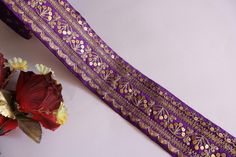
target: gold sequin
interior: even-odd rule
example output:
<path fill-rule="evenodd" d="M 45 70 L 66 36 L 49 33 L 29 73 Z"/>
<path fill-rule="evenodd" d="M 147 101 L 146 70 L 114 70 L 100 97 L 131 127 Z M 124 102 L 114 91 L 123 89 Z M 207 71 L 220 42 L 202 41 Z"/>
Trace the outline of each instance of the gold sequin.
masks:
<path fill-rule="evenodd" d="M 223 138 L 223 134 L 221 133 L 219 133 L 219 137 Z"/>
<path fill-rule="evenodd" d="M 167 119 L 169 117 L 166 115 L 164 115 L 164 119 Z"/>
<path fill-rule="evenodd" d="M 81 26 L 83 23 L 80 19 L 78 22 Z"/>
<path fill-rule="evenodd" d="M 216 153 L 216 157 L 221 157 L 220 153 Z"/>
<path fill-rule="evenodd" d="M 197 145 L 196 144 L 194 148 L 196 149 L 194 150 L 199 150 L 199 146 Z"/>
<path fill-rule="evenodd" d="M 227 141 L 229 143 L 231 143 L 231 139 L 228 138 Z"/>
<path fill-rule="evenodd" d="M 226 155 L 227 154 L 223 153 L 222 152 L 221 157 L 226 157 Z"/>
<path fill-rule="evenodd" d="M 204 146 L 200 146 L 200 149 L 203 150 L 204 150 Z"/>

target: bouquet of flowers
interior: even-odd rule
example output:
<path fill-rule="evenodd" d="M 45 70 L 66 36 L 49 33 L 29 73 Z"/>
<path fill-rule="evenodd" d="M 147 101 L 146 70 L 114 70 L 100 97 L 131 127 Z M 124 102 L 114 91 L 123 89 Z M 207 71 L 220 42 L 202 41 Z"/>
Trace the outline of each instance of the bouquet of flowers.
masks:
<path fill-rule="evenodd" d="M 0 135 L 3 135 L 14 129 L 18 127 L 27 135 L 36 142 L 38 143 L 41 141 L 42 131 L 41 126 L 47 129 L 56 130 L 60 125 L 64 124 L 67 119 L 67 113 L 66 109 L 64 105 L 63 98 L 61 93 L 62 89 L 62 85 L 54 79 L 54 72 L 49 68 L 41 64 L 36 64 L 35 66 L 38 72 L 39 73 L 35 73 L 31 71 L 27 71 L 28 67 L 27 62 L 21 58 L 15 58 L 6 60 L 0 52 Z M 19 73 L 19 76 L 16 84 L 16 88 L 12 90 L 7 89 L 6 87 L 12 77 Z"/>

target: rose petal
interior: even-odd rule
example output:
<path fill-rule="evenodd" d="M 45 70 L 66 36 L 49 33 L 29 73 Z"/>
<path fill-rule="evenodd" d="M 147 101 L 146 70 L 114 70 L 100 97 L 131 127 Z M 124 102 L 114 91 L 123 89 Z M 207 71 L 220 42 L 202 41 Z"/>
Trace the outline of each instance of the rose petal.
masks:
<path fill-rule="evenodd" d="M 44 127 L 53 131 L 57 129 L 60 125 L 61 124 L 56 123 L 57 119 L 56 118 L 53 114 L 35 114 L 32 118 L 35 120 L 39 121 L 43 126 Z"/>
<path fill-rule="evenodd" d="M 10 131 L 14 129 L 18 126 L 17 121 L 12 119 L 7 118 L 1 115 L 0 116 L 0 136 L 4 135 Z"/>
<path fill-rule="evenodd" d="M 21 112 L 30 113 L 32 114 L 34 119 L 40 121 L 42 125 L 46 128 L 53 130 L 60 126 L 56 123 L 57 120 L 53 114 L 53 112 L 59 108 L 61 103 L 63 100 L 61 93 L 62 89 L 62 86 L 56 82 L 57 81 L 52 78 L 52 73 L 45 75 L 36 74 L 32 72 L 21 72 L 19 78 L 17 82 L 16 93 L 16 98 L 17 102 L 19 105 L 19 109 Z"/>

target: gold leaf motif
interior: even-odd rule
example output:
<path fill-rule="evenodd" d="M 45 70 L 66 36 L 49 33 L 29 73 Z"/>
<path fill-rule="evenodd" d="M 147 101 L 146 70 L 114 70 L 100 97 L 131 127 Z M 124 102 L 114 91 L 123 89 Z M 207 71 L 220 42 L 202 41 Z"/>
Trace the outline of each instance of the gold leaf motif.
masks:
<path fill-rule="evenodd" d="M 0 114 L 4 116 L 5 117 L 6 117 L 10 118 L 15 119 L 15 117 L 11 109 L 9 104 L 11 103 L 11 96 L 10 92 L 3 90 L 1 90 L 0 93 Z"/>

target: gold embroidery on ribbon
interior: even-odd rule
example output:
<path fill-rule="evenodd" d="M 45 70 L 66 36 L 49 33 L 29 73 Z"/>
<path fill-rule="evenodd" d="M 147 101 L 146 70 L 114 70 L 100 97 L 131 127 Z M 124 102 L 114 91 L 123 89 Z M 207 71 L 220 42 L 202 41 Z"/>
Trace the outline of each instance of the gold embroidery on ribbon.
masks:
<path fill-rule="evenodd" d="M 183 116 L 185 121 L 203 134 L 204 134 L 218 144 L 224 146 L 225 144 L 231 144 L 231 146 L 227 145 L 227 147 L 222 147 L 229 151 L 233 154 L 236 154 L 235 151 L 235 144 L 231 142 L 228 142 L 230 138 L 226 136 L 225 141 L 228 143 L 226 143 L 219 138 L 215 137 L 213 138 L 212 134 L 208 131 L 210 130 L 212 124 L 207 124 L 205 123 L 203 118 L 201 116 L 199 119 L 195 112 L 190 112 L 188 107 L 183 107 L 181 103 L 177 103 L 174 97 L 173 96 L 169 96 L 167 93 L 163 93 L 160 89 L 160 87 L 157 88 L 155 84 L 154 83 L 150 84 L 146 84 L 151 81 L 147 78 L 143 79 L 140 73 L 136 71 L 131 71 L 129 65 L 124 64 L 123 60 L 120 65 L 125 66 L 124 68 L 126 71 L 131 73 L 134 77 L 139 78 L 140 82 L 146 83 L 145 85 L 151 87 L 152 91 L 148 90 L 144 90 L 143 86 L 139 85 L 142 87 L 139 87 L 151 96 L 155 97 L 157 97 L 157 94 L 153 93 L 153 91 L 158 91 L 156 92 L 166 100 L 159 100 L 160 102 L 164 101 L 164 103 L 168 109 L 176 110 L 176 106 L 178 110 L 179 108 L 179 112 L 175 112 L 178 117 L 182 117 Z M 84 30 L 90 37 L 96 37 L 96 35 L 86 23 L 87 22 L 79 20 L 79 16 L 77 16 L 78 22 L 78 24 L 80 24 Z M 108 46 L 100 39 L 95 40 L 95 38 L 93 38 L 94 40 L 93 41 L 88 39 L 86 39 L 90 42 L 94 42 L 95 41 L 105 50 L 103 51 L 108 53 L 106 54 L 112 54 L 111 57 L 112 59 L 116 58 L 113 53 L 112 50 L 107 51 L 106 47 L 107 48 Z M 73 7 L 67 12 L 71 12 L 71 15 L 74 15 Z M 65 7 L 69 7 L 69 5 L 67 5 L 63 2 L 62 5 L 64 4 Z M 209 130 L 206 130 L 204 127 L 208 126 L 206 125 L 210 126 L 208 128 Z M 221 135 L 222 133 L 218 132 L 220 133 L 216 133 Z M 59 3 L 63 1 L 58 0 L 60 2 Z M 197 121 L 194 119 L 198 119 Z M 168 104 L 171 103 L 171 105 Z M 116 61 L 115 59 L 114 62 Z"/>
<path fill-rule="evenodd" d="M 96 53 L 95 54 L 89 46 L 84 50 L 83 42 L 76 40 L 79 36 L 68 24 L 66 21 L 61 19 L 60 15 L 56 12 L 52 19 L 48 18 L 49 15 L 51 17 L 50 9 L 41 10 L 38 14 L 51 25 L 53 29 L 56 25 L 60 34 L 64 34 L 63 40 L 67 43 L 69 43 L 74 52 L 67 47 L 63 51 L 69 53 L 64 54 L 50 38 L 56 41 L 56 39 L 60 37 L 55 37 L 54 32 L 44 24 L 41 22 L 37 23 L 46 30 L 44 31 L 50 32 L 48 36 L 39 29 L 29 17 L 26 16 L 20 9 L 15 6 L 13 1 L 9 0 L 5 0 L 5 2 L 10 3 L 15 11 L 21 14 L 25 22 L 30 23 L 35 32 L 39 32 L 43 40 L 48 41 L 51 48 L 57 50 L 58 55 L 66 61 L 68 65 L 70 65 L 76 73 L 80 74 L 84 80 L 89 82 L 90 87 L 96 89 L 99 94 L 102 95 L 105 100 L 113 103 L 113 107 L 120 109 L 123 116 L 129 116 L 132 121 L 138 123 L 142 129 L 146 129 L 151 136 L 155 137 L 163 144 L 167 145 L 170 151 L 179 154 L 179 156 L 183 156 L 178 149 L 171 144 L 172 143 L 179 147 L 182 152 L 188 152 L 189 155 L 197 156 L 197 154 L 179 142 L 177 138 L 167 133 L 165 133 L 163 129 L 149 117 L 152 114 L 157 114 L 160 121 L 166 120 L 168 125 L 164 125 L 164 127 L 168 127 L 171 133 L 179 138 L 183 138 L 183 142 L 187 145 L 192 141 L 196 141 L 198 135 L 195 135 L 191 129 L 185 127 L 179 123 L 172 123 L 174 120 L 170 121 L 170 114 L 166 112 L 160 112 L 164 115 L 158 115 L 158 109 L 155 109 L 154 101 L 146 99 L 146 97 L 141 96 L 139 91 L 133 88 L 132 84 L 126 84 L 121 78 L 130 73 L 134 77 L 139 78 L 140 82 L 146 82 L 135 72 L 131 73 L 130 68 L 126 67 L 126 71 L 122 73 L 122 77 L 118 75 L 115 75 L 113 71 L 105 70 L 110 66 L 103 62 L 103 58 L 104 58 L 108 61 L 106 57 L 100 58 Z M 95 72 L 99 73 L 105 82 L 111 85 L 113 89 L 119 88 L 121 93 L 124 93 L 126 98 L 136 106 L 143 109 L 143 110 L 148 116 L 145 115 L 136 108 L 135 108 L 126 101 L 124 102 L 120 96 L 116 92 L 112 92 L 112 90 L 107 90 L 109 93 L 103 91 L 103 89 L 95 84 L 92 80 L 96 80 L 99 85 L 108 87 L 101 81 L 98 80 L 101 78 L 95 78 L 96 74 L 92 73 L 90 68 L 83 66 L 82 62 L 78 63 L 79 58 L 74 55 L 75 52 L 80 55 L 84 61 L 88 62 Z M 161 91 L 158 94 L 163 97 L 157 97 L 161 103 L 179 117 L 181 115 L 170 105 L 178 106 L 179 111 L 185 111 L 185 109 L 173 99 Z M 75 11 L 67 4 L 60 0 L 59 1 L 60 4 L 66 7 L 66 9 L 73 17 L 78 18 L 78 24 L 82 26 L 83 30 L 87 32 L 90 37 L 97 36 L 90 29 L 88 26 L 84 25 L 82 21 L 76 15 Z M 208 144 L 203 147 L 198 143 L 203 143 L 202 141 L 200 142 L 193 142 L 196 148 L 199 147 L 203 152 L 205 157 L 207 153 L 212 155 L 217 150 L 216 146 Z M 199 125 L 195 122 L 188 119 L 189 116 L 187 111 L 184 119 L 190 126 L 194 126 L 196 130 Z M 28 3 L 33 7 L 34 7 L 43 5 L 43 1 L 37 0 L 32 0 Z M 206 129 L 201 133 L 207 133 L 208 138 L 212 138 L 214 142 L 224 144 L 224 142 L 215 137 L 211 136 Z M 113 60 L 117 57 L 108 50 L 106 44 L 99 44 L 105 50 L 103 51 L 108 53 Z M 195 116 L 192 118 L 203 126 L 208 125 L 203 123 L 199 117 Z M 217 129 L 213 130 L 217 133 L 220 138 L 228 137 L 222 133 L 218 133 Z M 60 10 L 55 1 L 50 1 L 58 11 Z M 234 140 L 227 138 L 228 143 L 235 146 Z M 227 147 L 226 150 L 230 150 L 232 154 L 236 151 L 231 147 Z M 20 3 L 22 8 L 26 8 L 29 9 L 24 3 Z M 152 95 L 153 91 L 145 91 L 144 92 Z M 36 22 L 37 16 L 31 16 Z M 82 65 L 81 69 L 75 64 Z M 113 97 L 117 97 L 115 99 L 111 97 L 111 92 Z M 115 100 L 119 101 L 119 106 L 118 104 Z M 86 73 L 82 71 L 86 69 Z M 136 83 L 141 86 L 140 83 L 134 82 Z M 167 138 L 165 140 L 161 137 Z M 86 39 L 91 42 L 87 37 Z M 169 104 L 170 101 L 173 104 Z M 60 47 L 64 46 L 66 45 L 62 45 Z M 16 2 L 19 3 L 19 0 Z M 61 41 L 56 43 L 60 43 Z"/>
<path fill-rule="evenodd" d="M 209 138 L 210 138 L 215 142 L 218 144 L 222 145 L 226 144 L 223 141 L 218 138 L 218 140 L 216 137 L 212 138 L 211 133 L 204 128 L 207 124 L 205 123 L 203 118 L 199 118 L 199 121 L 200 125 L 196 124 L 199 122 L 194 122 L 188 118 L 195 119 L 198 117 L 196 116 L 192 116 L 188 110 L 188 108 L 183 107 L 180 103 L 176 103 L 175 98 L 171 96 L 169 96 L 165 93 L 164 93 L 158 88 L 156 88 L 156 90 L 159 90 L 158 94 L 164 98 L 166 100 L 164 100 L 161 98 L 155 93 L 153 95 L 153 91 L 148 90 L 144 90 L 145 88 L 139 84 L 141 86 L 140 88 L 149 95 L 153 97 L 158 97 L 159 101 L 159 102 L 163 102 L 164 105 L 169 109 L 173 110 L 179 109 L 180 113 L 176 111 L 177 112 L 173 112 L 180 117 L 184 116 L 183 120 L 185 120 L 185 121 L 203 134 L 204 134 Z M 91 34 L 92 32 L 90 28 L 85 24 L 87 23 L 80 20 L 78 20 L 78 22 L 82 27 L 85 32 L 89 34 L 88 35 L 92 37 L 96 36 L 96 34 Z M 230 145 L 227 147 L 222 147 L 231 151 L 231 153 L 235 154 L 235 149 L 231 146 Z M 125 66 L 125 72 L 121 74 L 125 75 L 127 74 L 126 72 L 131 72 L 129 66 L 128 68 L 128 64 L 126 68 Z M 140 82 L 146 82 L 140 76 L 140 74 L 133 73 L 135 74 L 132 76 L 140 77 Z M 85 38 L 90 42 L 99 41 L 97 40 L 93 40 L 95 41 L 90 40 L 89 37 Z M 72 7 L 68 12 L 73 12 L 71 15 L 74 15 L 73 9 Z M 107 46 L 106 45 L 102 44 L 99 45 L 103 48 Z M 65 4 L 66 7 L 69 7 L 69 5 L 67 5 L 63 2 L 62 5 Z M 116 57 L 113 55 L 110 57 L 113 59 Z M 97 51 L 102 55 L 105 54 L 99 51 Z M 125 65 L 123 61 L 122 63 L 121 66 Z M 155 91 L 155 87 L 154 87 L 150 89 L 152 89 Z M 171 102 L 172 106 L 168 103 Z M 105 50 L 104 48 L 104 52 L 108 52 Z M 60 0 L 58 1 L 61 2 L 63 1 Z M 198 128 L 200 127 L 198 126 L 204 126 L 202 127 Z M 111 65 L 113 64 L 110 61 Z M 107 54 L 111 54 L 113 53 L 109 53 Z M 131 92 L 127 92 L 125 93 L 129 93 Z M 75 28 L 79 29 L 78 27 Z M 103 58 L 107 59 L 106 57 Z M 194 114 L 192 115 L 195 115 L 195 111 Z M 79 19 L 79 18 L 80 17 L 76 18 Z M 123 81 L 124 80 L 120 81 L 123 82 Z M 184 114 L 181 113 L 185 112 L 184 113 Z M 83 35 L 85 34 L 84 32 Z"/>

